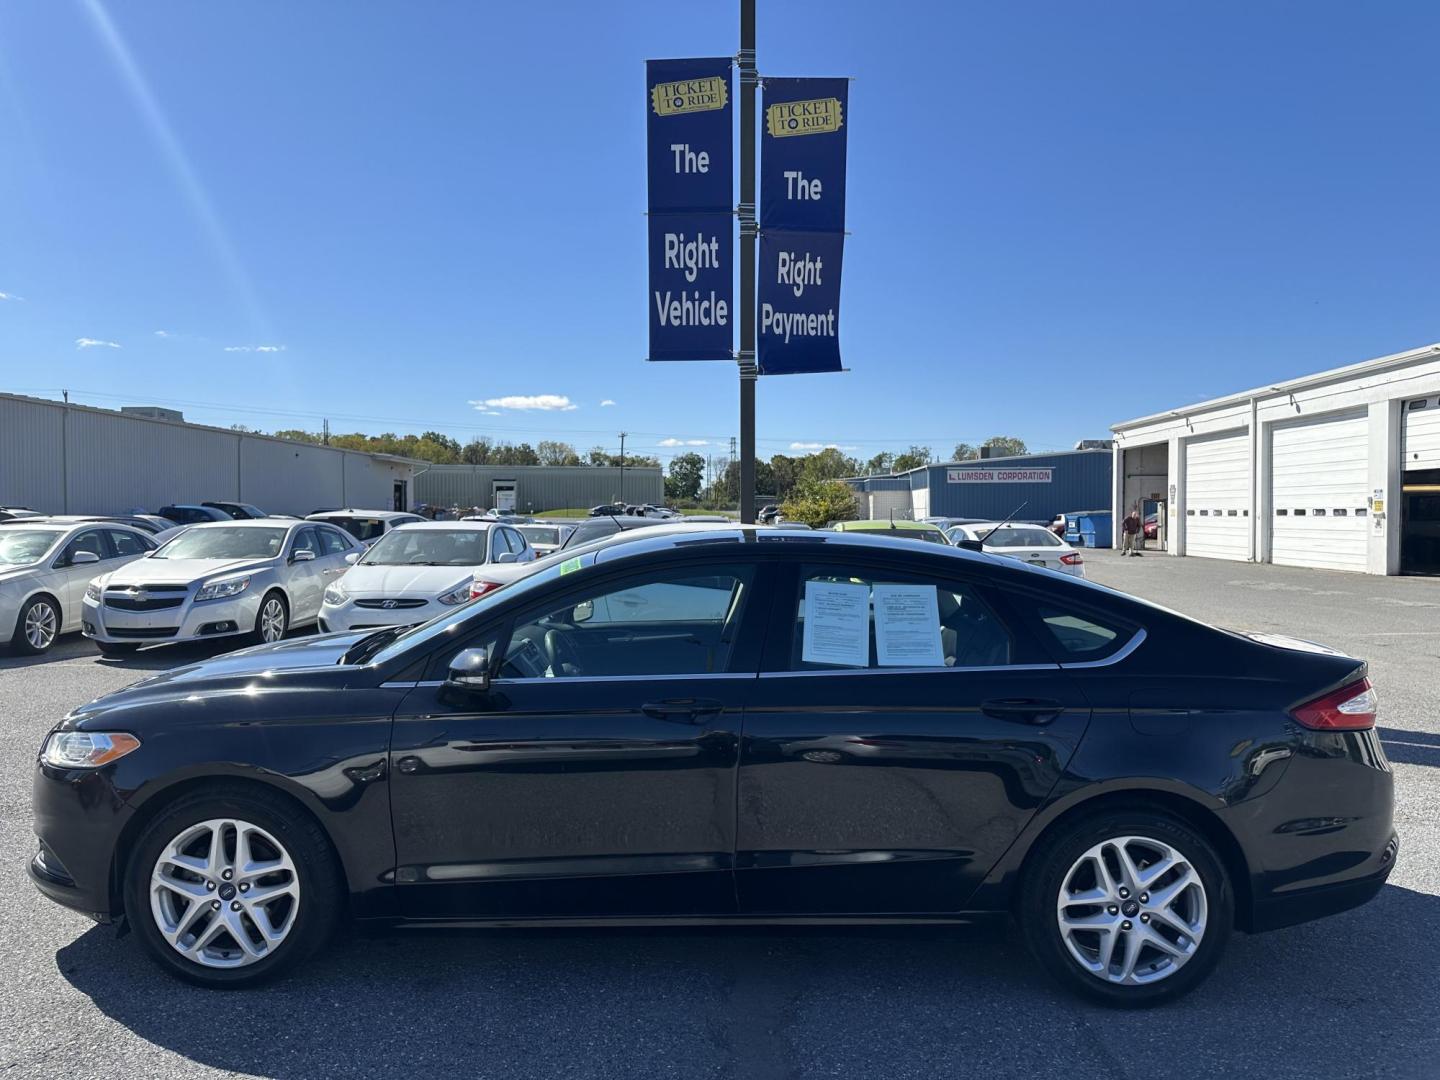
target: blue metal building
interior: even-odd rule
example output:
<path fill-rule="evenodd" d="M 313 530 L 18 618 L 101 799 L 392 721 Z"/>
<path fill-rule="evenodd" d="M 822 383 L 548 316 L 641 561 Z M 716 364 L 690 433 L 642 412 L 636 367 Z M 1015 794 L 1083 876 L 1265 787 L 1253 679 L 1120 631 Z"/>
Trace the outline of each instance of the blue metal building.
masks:
<path fill-rule="evenodd" d="M 1020 520 L 1049 522 L 1059 513 L 1108 508 L 1112 495 L 1113 456 L 1111 450 L 1081 450 L 999 457 L 923 466 L 901 474 L 853 478 L 846 481 L 862 499 L 861 512 L 884 518 L 889 512 L 917 519 L 936 516 L 998 520 L 1013 514 L 1022 503 L 1027 504 L 1015 516 Z"/>

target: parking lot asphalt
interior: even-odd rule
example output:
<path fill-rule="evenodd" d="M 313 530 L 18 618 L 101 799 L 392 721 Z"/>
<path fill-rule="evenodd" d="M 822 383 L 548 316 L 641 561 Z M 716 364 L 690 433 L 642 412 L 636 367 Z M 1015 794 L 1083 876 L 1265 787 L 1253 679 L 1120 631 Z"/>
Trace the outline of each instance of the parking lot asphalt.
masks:
<path fill-rule="evenodd" d="M 1381 732 L 1396 772 L 1401 855 L 1391 882 L 1370 906 L 1317 923 L 1254 937 L 1235 935 L 1217 973 L 1191 997 L 1162 1010 L 1122 1014 L 1079 1003 L 1047 982 L 1012 932 L 940 929 L 507 931 L 346 937 L 303 972 L 275 986 L 239 993 L 204 992 L 173 982 L 144 959 L 136 943 L 55 906 L 32 889 L 23 870 L 32 850 L 28 793 L 34 756 L 45 730 L 67 710 L 145 673 L 206 655 L 193 649 L 148 651 L 127 662 L 103 661 L 89 644 L 71 637 L 40 661 L 0 655 L 0 1074 L 29 1077 L 391 1077 L 432 1071 L 482 1077 L 1107 1077 L 1434 1077 L 1440 1069 L 1440 693 L 1440 580 L 1390 579 L 1149 555 L 1139 560 L 1094 551 L 1086 556 L 1091 578 L 1231 628 L 1285 633 L 1325 642 L 1370 660 L 1381 697 Z"/>

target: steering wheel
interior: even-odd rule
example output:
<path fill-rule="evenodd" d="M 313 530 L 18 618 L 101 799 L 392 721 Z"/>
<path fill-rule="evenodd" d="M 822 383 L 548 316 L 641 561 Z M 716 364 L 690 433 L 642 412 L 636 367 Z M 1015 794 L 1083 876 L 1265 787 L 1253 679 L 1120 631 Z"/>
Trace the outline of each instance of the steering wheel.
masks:
<path fill-rule="evenodd" d="M 580 674 L 582 670 L 580 662 L 580 655 L 563 630 L 550 629 L 545 632 L 543 639 L 544 649 L 552 672 L 555 676 Z"/>

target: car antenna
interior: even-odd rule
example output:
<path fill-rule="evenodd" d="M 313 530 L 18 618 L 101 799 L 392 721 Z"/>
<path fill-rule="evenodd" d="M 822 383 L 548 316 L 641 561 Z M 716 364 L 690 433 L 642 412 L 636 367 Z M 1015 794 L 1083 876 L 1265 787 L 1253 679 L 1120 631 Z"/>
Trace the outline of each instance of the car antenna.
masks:
<path fill-rule="evenodd" d="M 1010 523 L 1018 513 L 1022 511 L 1028 504 L 1028 500 L 1021 504 L 1014 510 L 1002 521 L 980 538 L 979 542 L 982 547 L 995 532 L 1000 528 Z"/>

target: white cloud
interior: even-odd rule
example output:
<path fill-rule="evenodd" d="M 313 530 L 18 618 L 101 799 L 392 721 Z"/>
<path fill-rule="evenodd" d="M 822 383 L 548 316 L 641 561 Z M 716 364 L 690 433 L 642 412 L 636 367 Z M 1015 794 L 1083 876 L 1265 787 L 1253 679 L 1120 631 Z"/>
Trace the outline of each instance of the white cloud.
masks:
<path fill-rule="evenodd" d="M 788 448 L 792 450 L 817 451 L 828 449 L 835 449 L 843 451 L 853 451 L 859 448 L 855 446 L 848 446 L 831 443 L 807 442 L 792 442 Z"/>
<path fill-rule="evenodd" d="M 0 302 L 7 301 L 22 301 L 24 298 L 12 293 L 0 292 Z"/>
<path fill-rule="evenodd" d="M 153 332 L 155 337 L 164 338 L 168 338 L 173 336 L 170 332 L 163 330 L 157 330 Z"/>
<path fill-rule="evenodd" d="M 247 353 L 251 352 L 266 353 L 278 353 L 286 350 L 286 345 L 263 345 L 251 346 L 247 345 L 245 346 L 230 346 L 224 347 L 224 351 L 229 352 Z"/>
<path fill-rule="evenodd" d="M 122 347 L 119 343 L 85 337 L 76 338 L 76 346 L 81 349 L 85 349 L 93 347 L 106 347 L 118 349 Z"/>
<path fill-rule="evenodd" d="M 612 399 L 606 399 L 600 401 L 600 406 L 603 407 L 615 406 L 616 402 Z"/>
<path fill-rule="evenodd" d="M 662 447 L 671 448 L 684 446 L 697 447 L 710 445 L 710 441 L 705 439 L 682 439 L 673 437 L 669 437 L 659 441 L 658 446 Z"/>
<path fill-rule="evenodd" d="M 482 410 L 484 409 L 478 411 L 480 411 L 482 415 L 495 416 L 500 416 L 503 414 L 498 411 L 494 410 Z"/>
<path fill-rule="evenodd" d="M 566 395 L 541 394 L 539 395 L 512 395 L 481 400 L 472 400 L 468 403 L 477 410 L 483 412 L 490 409 L 525 411 L 574 411 L 577 407 Z"/>

